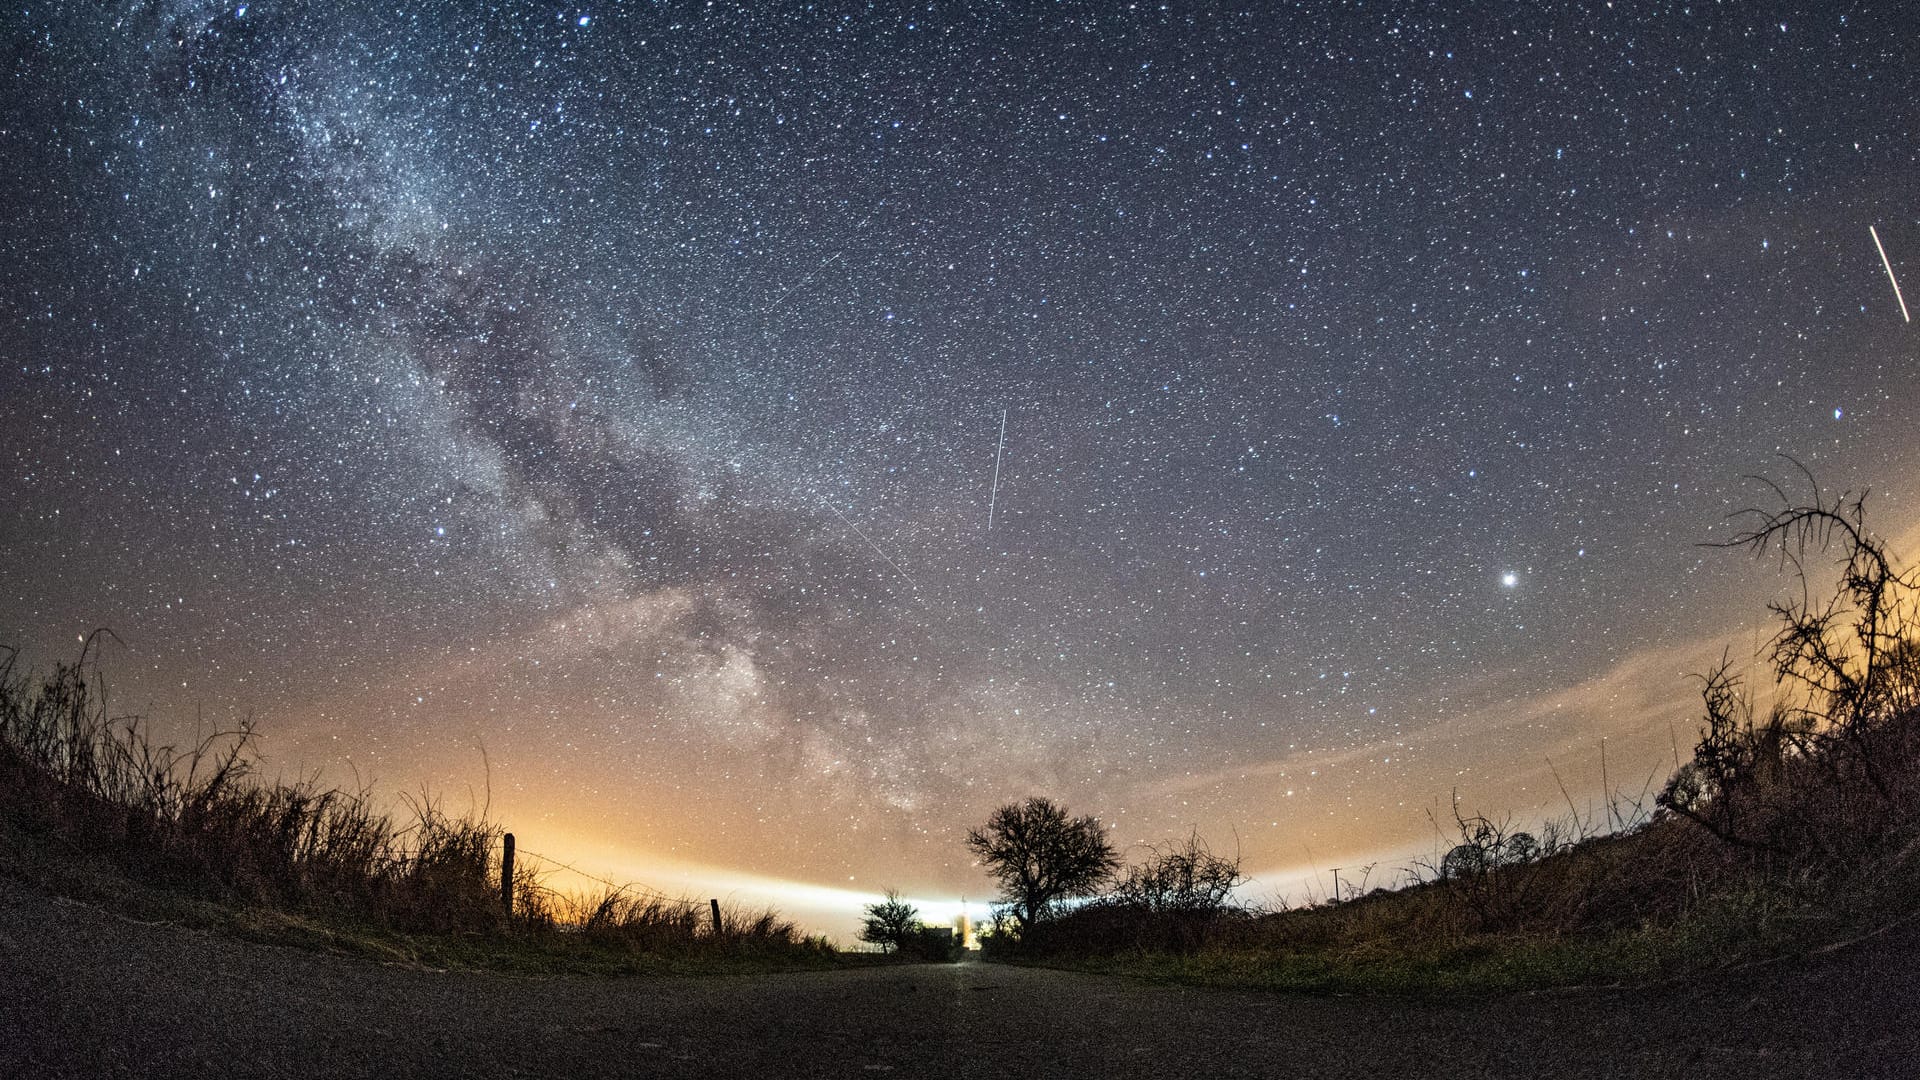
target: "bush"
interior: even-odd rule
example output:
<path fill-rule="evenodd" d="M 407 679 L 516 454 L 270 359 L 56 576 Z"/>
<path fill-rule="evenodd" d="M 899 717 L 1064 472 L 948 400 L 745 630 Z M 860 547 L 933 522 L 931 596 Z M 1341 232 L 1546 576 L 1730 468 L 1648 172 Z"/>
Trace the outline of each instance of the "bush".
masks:
<path fill-rule="evenodd" d="M 1767 513 L 1724 545 L 1780 555 L 1807 584 L 1806 554 L 1833 550 L 1839 580 L 1832 598 L 1820 606 L 1807 599 L 1770 604 L 1782 626 L 1765 653 L 1775 674 L 1778 699 L 1764 721 L 1755 722 L 1753 703 L 1726 660 L 1704 677 L 1705 725 L 1691 761 L 1674 775 L 1658 798 L 1660 807 L 1699 826 L 1764 868 L 1827 876 L 1874 857 L 1895 837 L 1911 838 L 1920 832 L 1920 622 L 1916 622 L 1916 580 L 1897 571 L 1883 543 L 1864 528 L 1864 497 L 1843 495 L 1826 502 L 1816 486 L 1813 502 Z"/>
<path fill-rule="evenodd" d="M 921 924 L 914 927 L 911 932 L 903 937 L 897 949 L 898 954 L 929 962 L 952 962 L 958 960 L 963 945 L 951 927 Z"/>
<path fill-rule="evenodd" d="M 1184 840 L 1146 846 L 1147 857 L 1126 869 L 1111 892 L 1078 906 L 1057 911 L 1052 918 L 1027 928 L 1017 939 L 1018 951 L 1032 954 L 1091 953 L 1146 949 L 1185 953 L 1199 949 L 1215 939 L 1223 925 L 1246 919 L 1248 913 L 1228 903 L 1232 890 L 1244 881 L 1238 858 L 1215 855 L 1196 832 Z M 985 939 L 995 951 L 1006 951 L 1015 943 L 996 933 Z"/>
<path fill-rule="evenodd" d="M 1128 867 L 1112 896 L 1114 901 L 1159 915 L 1177 913 L 1211 915 L 1225 907 L 1229 896 L 1245 879 L 1241 873 L 1239 856 L 1229 858 L 1214 855 L 1206 843 L 1194 832 L 1186 840 L 1148 846 L 1149 856 L 1141 863 Z"/>

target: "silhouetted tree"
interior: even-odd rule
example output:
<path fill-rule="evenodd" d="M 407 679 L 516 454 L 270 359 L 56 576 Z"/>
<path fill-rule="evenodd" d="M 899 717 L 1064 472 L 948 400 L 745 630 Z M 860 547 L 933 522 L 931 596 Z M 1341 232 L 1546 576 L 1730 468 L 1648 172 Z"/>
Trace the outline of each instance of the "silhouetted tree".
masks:
<path fill-rule="evenodd" d="M 902 899 L 897 890 L 889 889 L 884 892 L 884 901 L 866 906 L 864 923 L 859 934 L 861 940 L 882 946 L 887 951 L 897 951 L 919 930 L 919 914 L 916 908 Z"/>
<path fill-rule="evenodd" d="M 1092 894 L 1112 877 L 1121 864 L 1103 828 L 1093 816 L 1070 817 L 1064 808 L 1044 797 L 1034 797 L 996 809 L 983 828 L 970 830 L 966 843 L 1000 885 L 1000 899 L 1012 913 L 1022 934 L 1061 901 Z"/>

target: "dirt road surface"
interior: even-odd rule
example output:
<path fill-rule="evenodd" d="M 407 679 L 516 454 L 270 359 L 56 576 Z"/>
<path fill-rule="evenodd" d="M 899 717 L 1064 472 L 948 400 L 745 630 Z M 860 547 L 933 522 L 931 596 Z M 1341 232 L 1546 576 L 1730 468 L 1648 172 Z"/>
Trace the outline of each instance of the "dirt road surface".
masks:
<path fill-rule="evenodd" d="M 1650 989 L 1569 991 L 1436 1003 L 1183 989 L 1080 974 L 973 963 L 738 977 L 678 978 L 525 977 L 429 971 L 237 940 L 219 933 L 142 923 L 0 880 L 0 1076 L 59 1077 L 1368 1077 L 1920 1077 L 1920 932 L 1903 928 L 1821 958 Z"/>

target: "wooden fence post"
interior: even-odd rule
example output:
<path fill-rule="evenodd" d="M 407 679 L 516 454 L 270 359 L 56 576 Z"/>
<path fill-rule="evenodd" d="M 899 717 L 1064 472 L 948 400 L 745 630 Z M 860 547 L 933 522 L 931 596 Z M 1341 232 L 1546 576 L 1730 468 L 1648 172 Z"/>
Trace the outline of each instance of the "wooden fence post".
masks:
<path fill-rule="evenodd" d="M 515 855 L 515 838 L 511 832 L 503 834 L 503 846 L 501 876 L 501 900 L 504 913 L 510 919 L 513 914 L 513 897 L 514 889 L 513 882 Z"/>
<path fill-rule="evenodd" d="M 722 936 L 723 930 L 720 905 L 717 898 L 711 898 L 710 902 L 713 922 L 714 933 L 716 937 Z"/>

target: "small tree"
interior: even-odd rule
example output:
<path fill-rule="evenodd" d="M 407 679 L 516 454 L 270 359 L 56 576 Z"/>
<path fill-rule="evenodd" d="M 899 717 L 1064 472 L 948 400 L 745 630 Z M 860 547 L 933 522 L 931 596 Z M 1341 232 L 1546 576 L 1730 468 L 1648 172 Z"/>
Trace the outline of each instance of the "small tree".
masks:
<path fill-rule="evenodd" d="M 865 918 L 859 936 L 860 940 L 879 945 L 887 952 L 898 951 L 919 929 L 919 913 L 913 905 L 903 900 L 897 890 L 887 889 L 881 902 L 868 905 L 864 908 Z"/>
<path fill-rule="evenodd" d="M 1064 808 L 1046 798 L 1034 797 L 996 809 L 983 828 L 969 830 L 967 845 L 1000 886 L 1000 901 L 1006 905 L 1022 934 L 1038 921 L 1044 919 L 1058 902 L 1095 893 L 1121 865 L 1103 826 L 1093 816 L 1070 817 Z"/>

